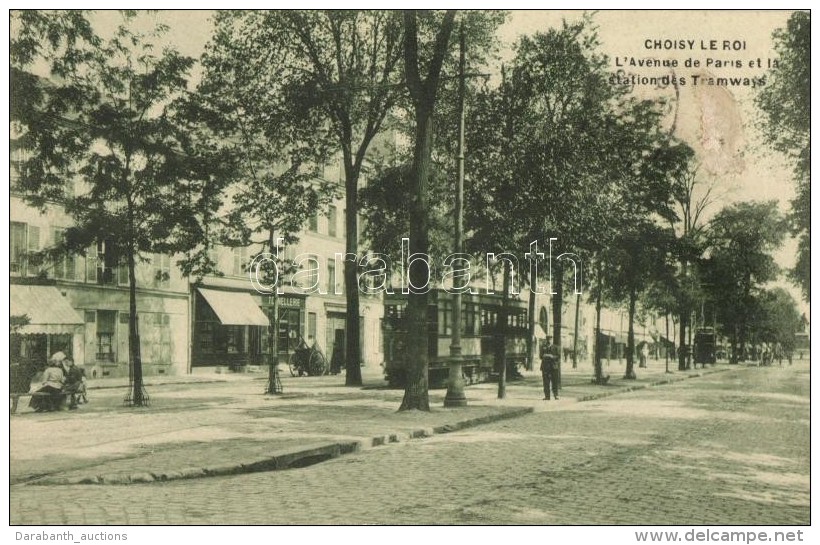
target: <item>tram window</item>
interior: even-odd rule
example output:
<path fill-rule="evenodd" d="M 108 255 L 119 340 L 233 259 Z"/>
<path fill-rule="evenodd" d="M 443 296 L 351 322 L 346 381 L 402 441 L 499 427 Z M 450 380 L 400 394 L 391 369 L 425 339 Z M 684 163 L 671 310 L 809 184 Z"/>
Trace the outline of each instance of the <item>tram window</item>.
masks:
<path fill-rule="evenodd" d="M 463 317 L 462 324 L 463 328 L 462 332 L 464 335 L 473 336 L 478 334 L 477 327 L 478 323 L 478 306 L 473 303 L 465 303 L 463 310 Z"/>
<path fill-rule="evenodd" d="M 439 303 L 440 307 L 439 313 L 440 317 L 438 331 L 439 335 L 452 335 L 453 311 L 451 302 L 447 301 L 443 301 Z"/>

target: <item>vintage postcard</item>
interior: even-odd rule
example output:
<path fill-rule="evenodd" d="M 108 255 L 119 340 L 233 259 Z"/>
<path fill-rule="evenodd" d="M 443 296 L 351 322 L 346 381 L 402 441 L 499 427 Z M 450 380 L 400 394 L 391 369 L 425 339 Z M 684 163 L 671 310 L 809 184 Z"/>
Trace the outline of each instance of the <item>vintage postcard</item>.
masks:
<path fill-rule="evenodd" d="M 144 541 L 153 537 L 151 526 L 354 525 L 544 525 L 549 539 L 572 538 L 572 530 L 615 541 L 802 541 L 810 518 L 810 11 L 783 11 L 193 10 L 120 11 L 10 10 L 9 293 L 9 524 L 14 541 Z M 602 525 L 626 526 L 621 536 L 600 535 Z"/>

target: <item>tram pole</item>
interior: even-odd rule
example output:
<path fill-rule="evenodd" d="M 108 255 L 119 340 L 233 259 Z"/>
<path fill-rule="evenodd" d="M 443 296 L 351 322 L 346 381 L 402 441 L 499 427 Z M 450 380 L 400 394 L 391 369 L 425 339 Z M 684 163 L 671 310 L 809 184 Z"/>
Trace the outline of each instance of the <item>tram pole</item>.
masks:
<path fill-rule="evenodd" d="M 466 45 L 463 22 L 460 27 L 460 49 L 458 103 L 459 113 L 459 133 L 457 157 L 458 174 L 455 209 L 454 248 L 454 253 L 462 254 L 463 199 L 464 185 L 465 109 L 464 105 L 465 95 L 465 81 Z M 450 349 L 448 386 L 444 401 L 444 407 L 462 407 L 467 405 L 462 375 L 461 318 L 461 293 L 457 291 L 453 295 L 453 326 Z"/>

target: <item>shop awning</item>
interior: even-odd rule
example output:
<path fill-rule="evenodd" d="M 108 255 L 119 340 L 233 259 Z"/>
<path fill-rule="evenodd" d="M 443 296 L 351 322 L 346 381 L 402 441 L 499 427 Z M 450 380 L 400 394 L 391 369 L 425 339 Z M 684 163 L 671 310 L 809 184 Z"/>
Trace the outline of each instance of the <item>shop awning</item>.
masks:
<path fill-rule="evenodd" d="M 270 323 L 267 317 L 251 296 L 247 293 L 221 291 L 198 288 L 199 293 L 204 297 L 223 325 L 243 325 L 268 327 Z"/>
<path fill-rule="evenodd" d="M 82 317 L 73 309 L 66 298 L 53 286 L 29 285 L 21 285 L 11 284 L 10 289 L 10 316 L 17 316 L 27 315 L 29 319 L 29 324 L 21 328 L 17 333 L 24 334 L 74 334 L 79 326 L 84 324 Z"/>

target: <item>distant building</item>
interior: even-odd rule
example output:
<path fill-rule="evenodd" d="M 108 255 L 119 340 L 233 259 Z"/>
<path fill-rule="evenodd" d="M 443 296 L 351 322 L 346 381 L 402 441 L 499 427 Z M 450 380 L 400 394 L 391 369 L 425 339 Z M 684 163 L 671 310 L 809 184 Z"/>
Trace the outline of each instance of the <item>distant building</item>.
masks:
<path fill-rule="evenodd" d="M 103 240 L 88 248 L 85 256 L 71 256 L 36 265 L 31 254 L 55 245 L 72 221 L 59 202 L 51 202 L 43 214 L 26 204 L 14 187 L 15 176 L 13 167 L 10 197 L 10 257 L 11 315 L 27 315 L 31 321 L 12 336 L 11 360 L 32 360 L 42 364 L 56 351 L 63 351 L 86 369 L 89 377 L 128 376 L 128 280 L 126 267 L 118 267 L 114 250 Z M 272 317 L 272 296 L 255 292 L 248 276 L 249 261 L 261 248 L 216 246 L 211 256 L 223 276 L 207 276 L 199 282 L 183 277 L 172 256 L 157 254 L 150 256 L 150 262 L 137 264 L 137 295 L 142 363 L 145 374 L 180 374 L 221 366 L 238 369 L 267 363 L 269 325 Z M 341 198 L 307 221 L 298 243 L 285 249 L 289 260 L 301 254 L 310 254 L 312 272 L 303 271 L 297 283 L 301 285 L 319 283 L 317 292 L 308 294 L 285 283 L 285 295 L 279 297 L 279 360 L 284 362 L 302 338 L 309 346 L 316 344 L 329 360 L 340 343 L 345 343 L 346 313 L 342 264 L 334 255 L 345 251 L 345 202 Z M 383 308 L 380 296 L 361 295 L 360 310 L 362 360 L 367 366 L 381 363 L 380 337 Z M 338 167 L 325 169 L 326 180 L 342 180 Z"/>

